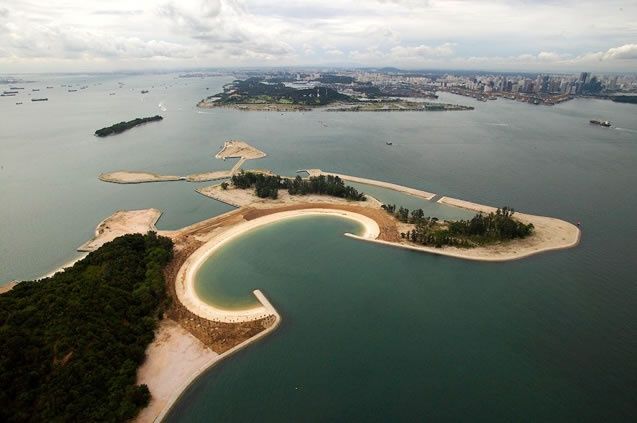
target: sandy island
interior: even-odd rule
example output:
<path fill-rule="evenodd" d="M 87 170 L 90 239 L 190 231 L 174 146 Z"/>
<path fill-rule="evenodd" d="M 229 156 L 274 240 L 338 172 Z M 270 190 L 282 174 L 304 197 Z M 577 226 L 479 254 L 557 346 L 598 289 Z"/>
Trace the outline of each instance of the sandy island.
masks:
<path fill-rule="evenodd" d="M 147 350 L 147 362 L 139 369 L 138 382 L 149 385 L 153 399 L 149 407 L 140 414 L 138 421 L 160 421 L 188 385 L 207 369 L 225 357 L 259 339 L 276 328 L 282 318 L 260 291 L 254 291 L 257 305 L 240 310 L 228 310 L 202 300 L 196 293 L 196 274 L 207 259 L 231 240 L 259 227 L 295 217 L 325 215 L 355 220 L 362 225 L 362 233 L 345 235 L 365 241 L 432 254 L 472 260 L 491 261 L 514 260 L 547 251 L 572 247 L 579 243 L 580 231 L 575 225 L 555 218 L 516 213 L 515 218 L 524 223 L 534 223 L 534 233 L 527 238 L 468 249 L 450 247 L 434 248 L 412 243 L 401 238 L 400 232 L 409 229 L 409 225 L 401 222 L 381 208 L 381 203 L 369 195 L 366 202 L 349 201 L 339 198 L 318 195 L 292 196 L 282 189 L 276 200 L 258 198 L 253 191 L 213 185 L 195 190 L 201 194 L 237 207 L 232 211 L 175 231 L 159 231 L 160 235 L 169 236 L 174 242 L 174 256 L 164 272 L 172 305 L 165 315 L 171 320 L 163 320 L 155 340 Z M 84 251 L 91 251 L 122 234 L 155 230 L 154 224 L 159 216 L 157 209 L 126 212 L 120 211 L 100 223 L 93 239 L 80 248 Z M 156 175 L 162 178 L 177 178 L 192 181 L 223 179 L 239 171 L 243 161 L 262 157 L 266 154 L 242 141 L 227 141 L 215 157 L 219 159 L 241 158 L 230 171 L 218 171 L 180 177 Z M 344 180 L 383 187 L 428 200 L 434 199 L 436 194 L 391 183 L 312 169 L 307 169 L 309 176 L 336 175 Z M 440 197 L 439 203 L 483 213 L 493 212 L 497 208 L 448 197 Z M 118 178 L 136 180 L 154 178 L 154 174 L 137 172 L 123 175 L 116 172 Z"/>
<path fill-rule="evenodd" d="M 239 158 L 238 162 L 229 170 L 223 170 L 197 173 L 184 176 L 168 175 L 161 175 L 156 173 L 143 171 L 128 171 L 124 170 L 102 173 L 97 177 L 104 182 L 123 184 L 132 184 L 177 181 L 200 182 L 212 181 L 231 178 L 235 174 L 240 171 L 243 164 L 248 160 L 254 160 L 265 157 L 265 153 L 243 141 L 237 140 L 231 140 L 225 142 L 221 149 L 215 156 L 215 158 L 225 160 L 229 158 Z"/>

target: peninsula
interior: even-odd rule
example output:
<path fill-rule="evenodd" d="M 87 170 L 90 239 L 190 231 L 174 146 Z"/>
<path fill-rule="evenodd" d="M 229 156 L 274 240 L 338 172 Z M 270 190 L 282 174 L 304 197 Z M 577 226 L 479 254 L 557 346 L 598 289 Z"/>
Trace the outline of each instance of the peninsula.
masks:
<path fill-rule="evenodd" d="M 99 129 L 95 131 L 95 135 L 99 137 L 104 137 L 109 135 L 118 134 L 130 129 L 136 126 L 151 122 L 157 121 L 161 121 L 163 117 L 159 115 L 154 115 L 156 116 L 141 118 L 137 118 L 127 122 L 123 121 L 119 123 L 114 124 L 110 126 Z"/>

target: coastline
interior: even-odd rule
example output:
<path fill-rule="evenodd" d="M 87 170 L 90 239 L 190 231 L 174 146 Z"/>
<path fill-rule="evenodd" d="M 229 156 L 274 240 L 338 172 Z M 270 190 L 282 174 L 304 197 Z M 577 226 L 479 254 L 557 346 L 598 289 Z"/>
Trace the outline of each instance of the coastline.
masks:
<path fill-rule="evenodd" d="M 229 242 L 248 232 L 266 225 L 280 221 L 303 216 L 329 215 L 353 220 L 363 225 L 364 231 L 360 238 L 376 239 L 380 233 L 380 229 L 378 225 L 373 219 L 354 212 L 324 208 L 317 209 L 304 209 L 280 212 L 264 216 L 227 227 L 225 231 L 217 234 L 198 249 L 186 260 L 179 271 L 175 284 L 178 299 L 184 306 L 197 315 L 206 319 L 230 323 L 247 322 L 262 319 L 267 316 L 270 312 L 264 304 L 258 306 L 240 310 L 229 310 L 217 307 L 201 299 L 196 292 L 196 275 L 203 264 L 217 251 Z"/>
<path fill-rule="evenodd" d="M 161 411 L 152 421 L 157 422 L 162 422 L 176 403 L 186 391 L 188 387 L 194 383 L 197 379 L 212 368 L 221 361 L 239 351 L 260 340 L 278 328 L 282 320 L 281 316 L 263 294 L 259 289 L 252 292 L 274 318 L 274 323 L 255 335 L 230 349 L 210 359 L 177 386 L 172 389 L 172 393 Z"/>

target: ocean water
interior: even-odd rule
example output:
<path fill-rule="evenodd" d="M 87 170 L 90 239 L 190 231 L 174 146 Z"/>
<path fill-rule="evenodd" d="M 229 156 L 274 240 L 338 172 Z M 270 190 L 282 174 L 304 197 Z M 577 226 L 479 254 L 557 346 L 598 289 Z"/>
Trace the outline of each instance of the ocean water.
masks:
<path fill-rule="evenodd" d="M 156 207 L 165 211 L 157 226 L 171 230 L 226 211 L 229 207 L 196 194 L 191 183 L 179 182 L 127 186 L 102 183 L 96 178 L 101 172 L 124 169 L 184 174 L 230 167 L 212 156 L 226 139 L 244 139 L 270 155 L 248 164 L 292 176 L 298 169 L 317 168 L 388 181 L 485 204 L 514 206 L 517 210 L 582 222 L 583 238 L 579 247 L 507 263 L 487 264 L 437 257 L 363 243 L 341 236 L 354 229 L 351 222 L 325 217 L 312 222 L 291 221 L 256 231 L 223 249 L 224 262 L 209 261 L 211 292 L 227 303 L 249 301 L 252 288 L 261 288 L 283 316 L 283 326 L 272 335 L 209 371 L 189 390 L 172 413 L 168 421 L 363 421 L 464 420 L 487 421 L 634 421 L 637 415 L 634 393 L 637 386 L 637 219 L 637 123 L 635 106 L 598 100 L 575 100 L 549 108 L 501 100 L 484 103 L 444 93 L 439 100 L 476 106 L 476 111 L 429 113 L 243 113 L 230 110 L 196 110 L 195 103 L 233 78 L 182 79 L 168 75 L 34 76 L 21 96 L 0 98 L 0 281 L 34 278 L 75 257 L 74 249 L 92 235 L 96 224 L 117 209 Z M 165 119 L 110 138 L 98 139 L 91 134 L 97 129 L 119 121 L 161 113 Z M 30 103 L 27 89 L 49 86 L 47 103 Z M 589 118 L 610 119 L 615 125 L 609 129 L 588 125 Z M 89 87 L 71 94 L 61 84 Z"/>

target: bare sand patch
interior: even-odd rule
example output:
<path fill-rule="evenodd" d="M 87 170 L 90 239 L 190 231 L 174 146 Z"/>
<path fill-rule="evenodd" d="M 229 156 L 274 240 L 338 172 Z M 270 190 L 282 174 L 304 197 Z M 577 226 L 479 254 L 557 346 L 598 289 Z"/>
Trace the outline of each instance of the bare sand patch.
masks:
<path fill-rule="evenodd" d="M 238 140 L 230 140 L 225 142 L 222 148 L 215 156 L 215 158 L 220 159 L 233 158 L 256 159 L 262 158 L 266 156 L 264 152 L 250 145 L 244 141 Z"/>
<path fill-rule="evenodd" d="M 97 249 L 107 242 L 109 242 L 118 237 L 127 234 L 138 233 L 145 234 L 150 231 L 157 231 L 155 224 L 161 215 L 161 210 L 154 209 L 147 209 L 127 211 L 117 211 L 103 221 L 97 226 L 94 237 L 78 248 L 78 251 L 82 251 L 89 252 Z"/>
<path fill-rule="evenodd" d="M 185 179 L 181 176 L 167 175 L 160 175 L 152 172 L 134 171 L 115 171 L 100 174 L 99 179 L 105 182 L 124 184 L 130 184 L 143 183 L 156 182 L 177 181 Z"/>
<path fill-rule="evenodd" d="M 137 372 L 137 383 L 147 385 L 151 393 L 151 400 L 148 406 L 140 412 L 135 421 L 141 423 L 152 423 L 168 405 L 176 390 L 199 372 L 213 364 L 220 356 L 213 351 L 174 321 L 169 319 L 162 319 L 153 341 L 146 350 L 146 359 Z"/>

